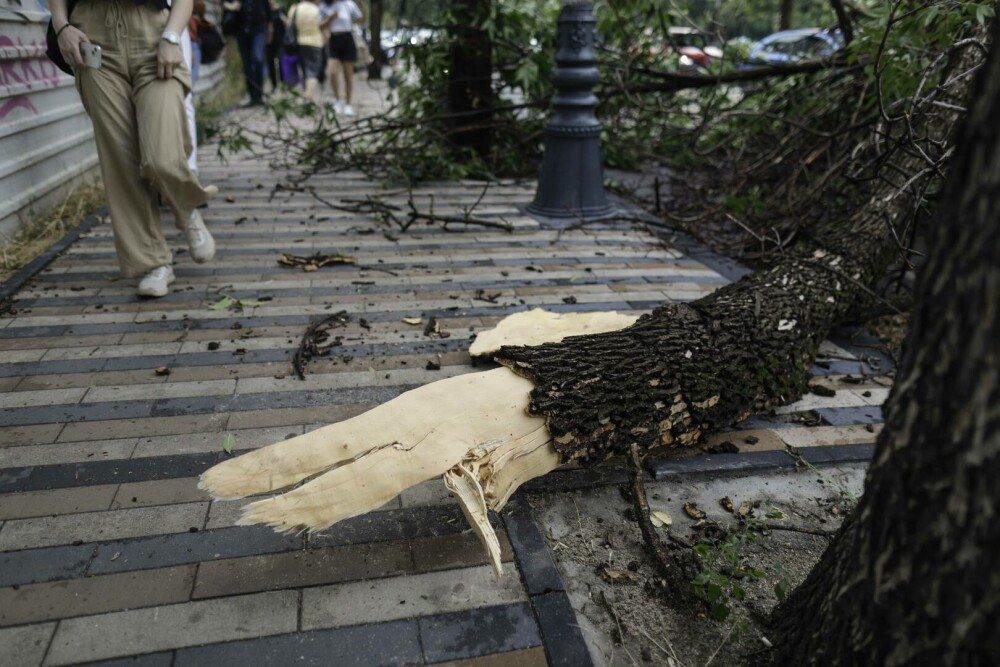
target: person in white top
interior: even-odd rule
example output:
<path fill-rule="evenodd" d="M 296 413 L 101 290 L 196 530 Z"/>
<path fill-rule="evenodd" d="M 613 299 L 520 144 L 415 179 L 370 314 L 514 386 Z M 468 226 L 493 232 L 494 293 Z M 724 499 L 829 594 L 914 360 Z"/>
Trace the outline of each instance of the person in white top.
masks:
<path fill-rule="evenodd" d="M 330 85 L 335 102 L 335 111 L 349 116 L 355 114 L 351 105 L 353 88 L 353 76 L 354 64 L 357 59 L 357 48 L 354 41 L 353 24 L 364 20 L 364 12 L 355 0 L 335 0 L 324 7 L 324 23 L 328 23 L 330 34 L 328 45 L 328 64 Z M 344 80 L 344 95 L 342 99 L 339 93 L 339 78 L 342 71 Z"/>

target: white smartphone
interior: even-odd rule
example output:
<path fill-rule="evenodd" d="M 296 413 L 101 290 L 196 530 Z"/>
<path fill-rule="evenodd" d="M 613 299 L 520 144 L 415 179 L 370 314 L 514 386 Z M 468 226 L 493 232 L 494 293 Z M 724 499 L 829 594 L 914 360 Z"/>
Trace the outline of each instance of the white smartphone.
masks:
<path fill-rule="evenodd" d="M 101 68 L 101 47 L 98 45 L 86 42 L 82 42 L 80 47 L 84 65 L 90 68 L 97 69 Z"/>

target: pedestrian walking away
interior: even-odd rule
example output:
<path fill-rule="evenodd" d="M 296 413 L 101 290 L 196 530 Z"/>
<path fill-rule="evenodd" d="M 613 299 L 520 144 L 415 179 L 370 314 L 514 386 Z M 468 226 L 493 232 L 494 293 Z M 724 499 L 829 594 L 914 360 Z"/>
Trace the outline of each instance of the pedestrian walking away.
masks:
<path fill-rule="evenodd" d="M 305 97 L 315 103 L 319 104 L 319 80 L 323 59 L 323 41 L 321 30 L 320 10 L 316 0 L 304 0 L 290 7 L 286 40 L 286 44 L 293 39 L 305 81 Z"/>
<path fill-rule="evenodd" d="M 281 62 L 281 57 L 284 53 L 283 48 L 284 35 L 287 21 L 287 15 L 284 8 L 274 0 L 269 0 L 271 12 L 271 23 L 272 33 L 266 49 L 266 65 L 271 85 L 272 93 L 277 91 L 280 83 L 285 82 L 285 78 L 282 73 Z"/>
<path fill-rule="evenodd" d="M 190 74 L 182 56 L 180 33 L 187 28 L 193 0 L 174 0 L 168 10 L 167 0 L 81 0 L 68 9 L 66 0 L 51 0 L 52 21 L 60 54 L 73 71 L 84 107 L 92 121 L 120 270 L 127 277 L 141 277 L 139 295 L 156 297 L 165 295 L 174 279 L 171 254 L 160 225 L 159 197 L 173 209 L 186 234 L 193 260 L 205 263 L 214 257 L 215 244 L 197 209 L 214 195 L 215 186 L 203 187 L 188 163 L 192 145 L 183 98 L 191 91 Z"/>
<path fill-rule="evenodd" d="M 273 38 L 271 7 L 269 0 L 233 0 L 232 2 L 224 1 L 223 8 L 236 14 L 235 33 L 242 63 L 244 76 L 249 100 L 244 106 L 250 107 L 263 105 L 267 46 Z"/>
<path fill-rule="evenodd" d="M 330 88 L 335 101 L 335 111 L 349 116 L 355 114 L 352 105 L 354 63 L 357 61 L 357 49 L 354 39 L 353 24 L 364 20 L 364 12 L 355 0 L 334 0 L 328 7 L 325 19 L 329 27 L 328 62 Z M 344 81 L 344 96 L 340 97 L 338 80 L 342 72 Z"/>

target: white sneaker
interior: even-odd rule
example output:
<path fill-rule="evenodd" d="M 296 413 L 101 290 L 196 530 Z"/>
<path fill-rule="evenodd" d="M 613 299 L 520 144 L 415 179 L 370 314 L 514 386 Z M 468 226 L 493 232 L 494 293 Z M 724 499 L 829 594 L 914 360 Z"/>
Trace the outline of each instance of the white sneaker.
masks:
<path fill-rule="evenodd" d="M 167 265 L 154 268 L 143 277 L 139 283 L 137 291 L 138 295 L 149 297 L 160 297 L 164 296 L 169 292 L 168 287 L 175 279 L 172 267 Z"/>
<path fill-rule="evenodd" d="M 343 113 L 344 109 L 343 103 L 339 99 L 334 101 L 333 108 L 335 113 L 338 114 Z"/>
<path fill-rule="evenodd" d="M 194 261 L 198 263 L 203 263 L 211 260 L 215 254 L 215 241 L 207 229 L 199 212 L 196 208 L 192 212 L 184 230 L 187 240 L 190 253 Z"/>
<path fill-rule="evenodd" d="M 355 112 L 350 104 L 344 104 L 341 109 L 342 113 L 346 116 L 354 116 Z"/>

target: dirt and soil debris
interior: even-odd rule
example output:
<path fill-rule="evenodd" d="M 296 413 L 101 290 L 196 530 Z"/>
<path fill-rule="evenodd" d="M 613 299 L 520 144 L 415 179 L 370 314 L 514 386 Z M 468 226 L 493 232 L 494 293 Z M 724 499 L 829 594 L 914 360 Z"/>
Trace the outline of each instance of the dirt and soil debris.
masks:
<path fill-rule="evenodd" d="M 713 477 L 646 484 L 651 512 L 661 517 L 660 531 L 671 531 L 694 544 L 712 545 L 718 555 L 736 554 L 745 568 L 763 574 L 739 578 L 742 602 L 730 597 L 726 603 L 731 613 L 726 621 L 711 620 L 709 611 L 683 612 L 671 610 L 657 591 L 655 566 L 646 554 L 630 501 L 618 487 L 532 496 L 531 503 L 553 551 L 596 665 L 666 665 L 677 667 L 741 665 L 767 645 L 763 622 L 777 602 L 776 588 L 790 590 L 801 582 L 820 556 L 850 503 L 860 495 L 865 470 L 862 465 L 845 466 L 745 476 Z"/>

